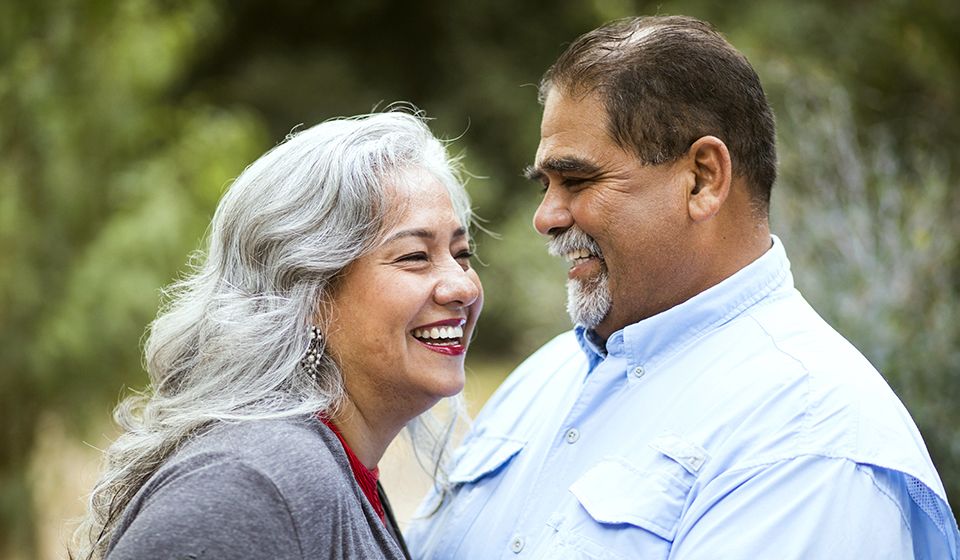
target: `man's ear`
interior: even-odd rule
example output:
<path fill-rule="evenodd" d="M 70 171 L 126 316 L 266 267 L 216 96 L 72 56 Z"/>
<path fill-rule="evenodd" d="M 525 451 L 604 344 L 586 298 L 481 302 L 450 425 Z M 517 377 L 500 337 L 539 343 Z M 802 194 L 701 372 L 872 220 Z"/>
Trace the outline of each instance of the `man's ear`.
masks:
<path fill-rule="evenodd" d="M 693 143 L 689 149 L 687 154 L 693 170 L 694 178 L 694 185 L 688 193 L 688 211 L 691 218 L 696 222 L 707 220 L 717 214 L 729 193 L 732 181 L 732 164 L 728 149 L 721 140 L 713 136 L 704 136 Z"/>

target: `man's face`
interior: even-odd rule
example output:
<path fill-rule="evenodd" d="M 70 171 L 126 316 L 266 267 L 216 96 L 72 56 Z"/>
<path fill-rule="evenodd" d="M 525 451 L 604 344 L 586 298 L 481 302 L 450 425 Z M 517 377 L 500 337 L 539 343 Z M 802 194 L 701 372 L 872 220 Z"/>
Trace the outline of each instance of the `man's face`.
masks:
<path fill-rule="evenodd" d="M 690 219 L 687 210 L 687 189 L 695 178 L 680 162 L 660 165 L 644 165 L 632 152 L 617 145 L 608 134 L 605 108 L 597 95 L 569 96 L 555 88 L 548 96 L 545 104 L 536 162 L 529 175 L 545 184 L 544 197 L 534 216 L 534 227 L 542 234 L 551 238 L 550 252 L 572 261 L 568 276 L 568 309 L 574 322 L 593 329 L 604 338 L 623 327 L 665 310 L 676 303 L 676 283 L 683 283 L 684 238 Z"/>

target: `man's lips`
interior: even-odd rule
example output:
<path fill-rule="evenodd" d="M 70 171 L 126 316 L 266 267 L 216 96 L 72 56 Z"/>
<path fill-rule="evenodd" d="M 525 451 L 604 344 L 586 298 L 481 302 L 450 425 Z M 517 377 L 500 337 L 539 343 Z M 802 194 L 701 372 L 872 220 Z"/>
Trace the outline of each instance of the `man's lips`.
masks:
<path fill-rule="evenodd" d="M 595 256 L 591 256 L 586 258 L 579 258 L 573 261 L 571 268 L 568 271 L 568 278 L 573 279 L 588 276 L 595 276 L 602 271 L 603 261 L 599 258 Z"/>
<path fill-rule="evenodd" d="M 568 272 L 568 278 L 573 279 L 588 276 L 594 276 L 600 273 L 604 261 L 598 254 L 584 247 L 580 247 L 569 251 L 562 255 L 566 260 L 571 263 L 571 267 Z"/>

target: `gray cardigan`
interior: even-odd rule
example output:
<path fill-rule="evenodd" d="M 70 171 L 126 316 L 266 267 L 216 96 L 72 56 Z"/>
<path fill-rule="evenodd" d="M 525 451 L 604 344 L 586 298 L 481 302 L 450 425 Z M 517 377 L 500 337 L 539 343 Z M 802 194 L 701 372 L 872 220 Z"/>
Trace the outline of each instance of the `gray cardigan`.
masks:
<path fill-rule="evenodd" d="M 125 510 L 108 552 L 109 560 L 163 558 L 207 560 L 224 558 L 301 559 L 389 558 L 403 560 L 405 551 L 387 502 L 389 529 L 382 523 L 356 483 L 343 448 L 334 434 L 317 419 L 271 420 L 220 425 L 192 440 L 171 456 L 143 486 Z"/>

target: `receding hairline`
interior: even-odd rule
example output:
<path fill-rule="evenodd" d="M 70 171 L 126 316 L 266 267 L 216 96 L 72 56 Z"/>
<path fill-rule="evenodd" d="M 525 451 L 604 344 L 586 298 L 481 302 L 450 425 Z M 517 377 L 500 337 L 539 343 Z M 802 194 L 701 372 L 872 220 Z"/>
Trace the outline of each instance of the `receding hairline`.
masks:
<path fill-rule="evenodd" d="M 582 56 L 574 65 L 568 64 L 558 76 L 554 71 L 576 42 L 570 45 L 543 77 L 538 87 L 538 100 L 542 106 L 550 92 L 555 89 L 564 95 L 576 99 L 581 99 L 597 92 L 605 85 L 604 73 L 588 71 L 601 63 L 610 63 L 627 56 L 626 51 L 657 39 L 665 32 L 674 33 L 692 38 L 699 36 L 714 36 L 726 41 L 715 28 L 706 22 L 683 16 L 653 16 L 641 18 L 626 18 L 613 21 L 587 34 L 605 31 L 611 34 L 603 38 L 596 37 L 596 42 L 584 51 L 590 56 Z M 630 29 L 626 26 L 639 24 L 641 26 Z M 614 31 L 624 31 L 618 35 L 614 35 Z M 584 40 L 584 35 L 578 41 Z"/>

